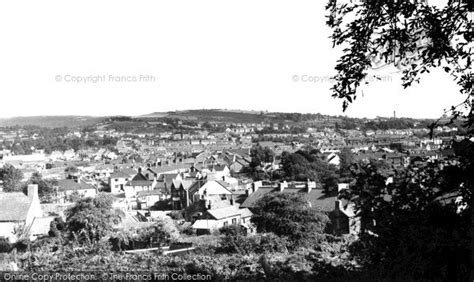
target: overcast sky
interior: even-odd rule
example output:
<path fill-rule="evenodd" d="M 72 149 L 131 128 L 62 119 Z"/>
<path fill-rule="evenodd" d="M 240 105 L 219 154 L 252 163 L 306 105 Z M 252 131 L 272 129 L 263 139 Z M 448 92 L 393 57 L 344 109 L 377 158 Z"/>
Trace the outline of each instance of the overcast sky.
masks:
<path fill-rule="evenodd" d="M 320 113 L 338 115 L 342 114 L 342 101 L 331 97 L 329 78 L 332 74 L 339 52 L 333 49 L 329 37 L 330 31 L 325 25 L 325 1 L 314 0 L 310 1 L 247 0 L 231 1 L 220 0 L 210 1 L 184 0 L 162 1 L 34 1 L 0 1 L 0 117 L 43 115 L 138 115 L 162 111 L 211 108 Z M 404 92 L 395 69 L 389 67 L 379 70 L 382 80 L 369 85 L 345 114 L 360 117 L 392 116 L 395 109 L 398 116 L 438 118 L 444 109 L 461 101 L 456 86 L 445 74 L 437 72 L 425 77 L 420 84 Z"/>

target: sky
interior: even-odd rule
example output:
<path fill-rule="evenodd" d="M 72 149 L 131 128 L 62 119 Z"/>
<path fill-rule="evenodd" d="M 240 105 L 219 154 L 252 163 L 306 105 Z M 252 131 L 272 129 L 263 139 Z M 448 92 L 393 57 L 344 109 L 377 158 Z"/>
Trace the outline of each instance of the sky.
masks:
<path fill-rule="evenodd" d="M 219 0 L 183 0 L 163 1 L 159 0 L 67 1 L 26 1 L 0 1 L 0 117 L 47 115 L 140 115 L 154 112 L 211 108 L 313 113 L 362 117 L 393 116 L 395 110 L 398 117 L 439 118 L 445 109 L 462 101 L 455 84 L 446 74 L 436 71 L 423 78 L 420 84 L 405 90 L 401 87 L 400 75 L 394 67 L 383 68 L 376 73 L 383 79 L 365 86 L 357 100 L 343 114 L 341 101 L 331 97 L 331 78 L 340 51 L 332 48 L 329 28 L 325 26 L 325 1 L 241 0 L 237 1 Z"/>

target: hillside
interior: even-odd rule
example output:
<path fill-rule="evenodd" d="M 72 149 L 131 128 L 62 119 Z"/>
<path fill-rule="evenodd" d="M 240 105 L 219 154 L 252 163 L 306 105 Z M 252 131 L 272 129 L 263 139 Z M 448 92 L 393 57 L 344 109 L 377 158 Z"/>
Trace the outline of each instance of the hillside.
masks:
<path fill-rule="evenodd" d="M 0 118 L 0 127 L 19 126 L 37 126 L 53 128 L 60 127 L 76 128 L 94 125 L 104 120 L 104 117 L 78 116 L 33 116 L 29 117 Z"/>
<path fill-rule="evenodd" d="M 150 114 L 140 116 L 137 118 L 169 118 L 186 120 L 195 121 L 200 121 L 204 122 L 208 121 L 217 122 L 242 123 L 253 123 L 268 122 L 275 121 L 275 117 L 267 113 L 255 111 L 226 110 L 212 109 L 203 109 L 201 110 L 190 110 L 167 112 L 158 112 Z"/>

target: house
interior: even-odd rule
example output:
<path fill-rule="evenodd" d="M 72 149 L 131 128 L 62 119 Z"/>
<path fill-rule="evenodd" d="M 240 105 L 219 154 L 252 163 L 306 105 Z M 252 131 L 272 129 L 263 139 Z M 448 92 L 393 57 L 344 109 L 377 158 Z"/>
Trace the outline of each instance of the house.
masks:
<path fill-rule="evenodd" d="M 114 194 L 123 193 L 125 192 L 124 188 L 126 184 L 132 177 L 133 176 L 123 171 L 116 171 L 111 174 L 109 178 L 109 182 L 110 192 Z"/>
<path fill-rule="evenodd" d="M 182 180 L 182 175 L 179 173 L 164 173 L 159 175 L 158 181 L 163 182 L 165 187 L 166 188 L 170 190 L 173 183 L 173 181 L 178 181 Z"/>
<path fill-rule="evenodd" d="M 362 225 L 360 216 L 357 214 L 354 203 L 347 200 L 339 197 L 340 193 L 344 190 L 349 189 L 349 184 L 345 183 L 338 183 L 338 195 L 335 200 L 335 206 L 334 210 L 329 214 L 332 224 L 332 229 L 334 233 L 339 234 L 347 234 L 356 235 L 360 234 Z"/>
<path fill-rule="evenodd" d="M 216 177 L 216 178 L 221 179 L 226 176 L 230 176 L 230 171 L 228 166 L 226 165 L 213 165 L 209 167 L 210 172 Z"/>
<path fill-rule="evenodd" d="M 222 180 L 210 180 L 212 181 L 207 181 L 203 183 L 202 181 L 196 181 L 188 190 L 189 197 L 192 203 L 193 202 L 204 199 L 210 196 L 219 196 L 222 200 L 226 200 L 227 198 L 232 196 L 232 192 L 228 189 L 230 185 Z"/>
<path fill-rule="evenodd" d="M 139 168 L 139 170 L 137 174 L 129 181 L 125 184 L 124 188 L 125 192 L 125 197 L 128 198 L 134 198 L 137 196 L 137 192 L 141 191 L 145 191 L 154 190 L 154 189 L 157 184 L 156 178 L 155 180 L 149 180 L 146 176 L 142 174 L 141 168 Z"/>
<path fill-rule="evenodd" d="M 244 172 L 244 169 L 248 167 L 250 163 L 248 160 L 242 158 L 238 158 L 240 159 L 236 159 L 233 163 L 230 164 L 229 170 L 233 173 L 240 173 Z"/>
<path fill-rule="evenodd" d="M 0 237 L 7 238 L 10 242 L 14 242 L 28 234 L 27 231 L 29 229 L 36 218 L 41 218 L 43 214 L 38 195 L 38 185 L 28 185 L 28 196 L 20 192 L 8 193 L 0 192 Z"/>
<path fill-rule="evenodd" d="M 197 235 L 208 234 L 223 227 L 233 225 L 240 225 L 250 231 L 251 228 L 250 221 L 253 214 L 248 208 L 241 209 L 236 205 L 229 205 L 231 206 L 215 209 L 210 209 L 206 211 L 203 215 L 201 219 L 196 220 L 192 226 L 195 230 L 196 228 Z"/>
<path fill-rule="evenodd" d="M 71 179 L 65 179 L 61 180 L 58 180 L 58 183 L 56 187 L 57 191 L 57 197 L 60 202 L 64 203 L 71 200 L 71 195 L 75 194 L 81 197 L 95 197 L 97 193 L 97 189 L 93 186 L 82 182 L 79 179 L 78 182 Z"/>
<path fill-rule="evenodd" d="M 189 189 L 196 181 L 197 180 L 184 179 L 182 180 L 174 180 L 171 186 L 171 191 L 172 206 L 174 210 L 180 210 L 184 208 L 187 208 L 191 204 L 191 200 L 189 194 Z"/>
<path fill-rule="evenodd" d="M 136 196 L 137 200 L 137 205 L 138 209 L 147 209 L 153 206 L 158 202 L 168 199 L 168 195 L 163 193 L 162 190 L 158 189 L 153 189 L 155 190 L 146 190 L 138 191 Z"/>

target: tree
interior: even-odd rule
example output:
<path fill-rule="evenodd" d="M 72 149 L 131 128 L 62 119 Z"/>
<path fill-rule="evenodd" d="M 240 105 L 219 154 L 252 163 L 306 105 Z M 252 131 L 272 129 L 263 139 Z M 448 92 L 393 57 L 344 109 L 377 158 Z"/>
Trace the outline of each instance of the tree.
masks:
<path fill-rule="evenodd" d="M 269 148 L 268 147 L 264 147 L 264 148 L 259 145 L 257 145 L 253 147 L 252 148 L 250 153 L 251 159 L 250 167 L 254 167 L 260 166 L 264 163 L 274 162 L 273 161 L 275 155 L 273 151 Z"/>
<path fill-rule="evenodd" d="M 352 201 L 362 221 L 362 233 L 357 241 L 351 245 L 351 253 L 367 271 L 381 271 L 386 278 L 401 279 L 423 279 L 464 280 L 468 277 L 469 259 L 469 252 L 467 248 L 469 241 L 469 209 L 461 203 L 456 203 L 457 194 L 447 194 L 453 186 L 458 188 L 466 171 L 444 161 L 434 161 L 417 170 L 410 168 L 404 168 L 389 174 L 375 162 L 354 165 L 355 181 L 350 190 L 344 191 L 344 197 Z M 393 177 L 393 182 L 387 181 L 389 176 Z"/>
<path fill-rule="evenodd" d="M 118 224 L 121 220 L 120 213 L 114 210 L 112 206 L 113 198 L 107 194 L 100 194 L 93 198 L 88 197 L 86 198 L 80 199 L 71 207 L 65 211 L 66 216 L 67 230 L 78 237 L 80 242 L 86 242 L 88 241 L 93 242 L 101 240 L 113 230 L 114 225 Z"/>
<path fill-rule="evenodd" d="M 305 245 L 317 241 L 319 235 L 323 234 L 329 219 L 325 213 L 319 211 L 315 208 L 310 206 L 307 195 L 299 194 L 269 193 L 257 202 L 252 221 L 256 225 L 259 232 L 272 232 L 279 236 L 287 237 L 294 243 L 298 245 Z"/>
<path fill-rule="evenodd" d="M 450 107 L 451 121 L 460 120 L 469 138 L 474 132 L 473 90 L 472 55 L 473 40 L 472 23 L 467 12 L 474 10 L 473 2 L 465 0 L 461 1 L 450 0 L 442 9 L 429 6 L 426 1 L 352 1 L 348 3 L 339 3 L 335 0 L 330 0 L 327 7 L 330 12 L 327 23 L 333 30 L 332 38 L 334 45 L 345 45 L 344 52 L 336 67 L 337 72 L 333 89 L 333 96 L 343 99 L 343 111 L 356 98 L 358 88 L 367 76 L 371 68 L 377 67 L 377 63 L 392 64 L 402 71 L 402 85 L 407 88 L 414 82 L 419 82 L 422 74 L 429 73 L 431 69 L 440 68 L 451 76 L 459 87 L 459 91 L 464 97 L 459 105 Z M 424 178 L 430 183 L 418 183 L 418 192 L 431 193 L 439 189 L 445 194 L 452 193 L 459 195 L 466 207 L 465 212 L 470 214 L 470 221 L 466 226 L 471 226 L 470 235 L 470 263 L 467 269 L 471 269 L 470 280 L 474 280 L 474 199 L 472 195 L 474 188 L 473 174 L 474 168 L 473 142 L 466 139 L 464 143 L 468 149 L 461 151 L 454 148 L 458 152 L 437 164 L 446 168 L 442 174 L 436 173 L 429 169 L 409 168 L 407 172 L 411 178 Z M 407 207 L 418 206 L 425 212 L 431 210 L 434 214 L 437 209 L 432 209 L 432 201 L 419 201 L 416 194 L 410 193 L 406 202 Z M 383 197 L 382 185 L 378 191 L 368 192 L 362 189 L 357 189 L 357 194 L 363 201 Z M 414 219 L 414 223 L 406 222 L 404 229 L 417 228 L 416 224 L 429 226 L 429 221 L 419 222 Z M 452 230 L 449 224 L 460 220 L 461 214 L 451 215 L 452 219 L 441 222 Z M 411 186 L 405 182 L 391 192 L 398 193 Z M 391 217 L 403 216 L 404 209 L 395 209 L 394 213 L 390 213 Z M 443 255 L 423 256 L 430 263 Z M 432 137 L 435 126 L 440 122 L 440 118 L 430 126 Z M 463 229 L 458 225 L 453 232 L 462 235 Z M 390 212 L 391 205 L 383 204 L 384 211 Z M 439 186 L 449 178 L 452 184 Z M 419 255 L 421 250 L 411 249 L 410 252 Z M 392 223 L 393 231 L 401 226 Z M 419 218 L 430 217 L 425 214 Z M 429 179 L 438 179 L 439 183 Z M 359 210 L 363 210 L 363 206 L 359 206 Z M 406 256 L 401 259 L 410 260 Z M 422 240 L 427 247 L 428 243 Z"/>
<path fill-rule="evenodd" d="M 275 155 L 271 149 L 267 147 L 264 148 L 259 145 L 257 145 L 252 148 L 250 153 L 251 159 L 248 170 L 249 173 L 254 180 L 262 180 L 272 178 L 267 172 L 263 170 L 263 165 L 266 163 L 273 162 Z"/>
<path fill-rule="evenodd" d="M 464 115 L 467 119 L 467 126 L 473 126 L 472 91 L 474 77 L 472 71 L 472 54 L 473 40 L 472 23 L 469 19 L 469 10 L 473 10 L 473 2 L 468 0 L 460 1 L 451 0 L 441 9 L 431 6 L 425 1 L 344 1 L 330 0 L 326 8 L 330 12 L 327 23 L 333 30 L 332 39 L 335 46 L 344 46 L 343 53 L 336 66 L 337 74 L 334 78 L 333 96 L 343 99 L 343 111 L 357 98 L 357 90 L 372 69 L 381 64 L 393 64 L 403 72 L 402 83 L 404 87 L 408 87 L 414 82 L 419 82 L 422 74 L 429 73 L 432 68 L 441 68 L 452 77 L 459 86 L 460 92 L 464 97 L 464 101 L 459 106 L 464 106 Z M 452 107 L 454 118 L 462 115 L 458 107 Z"/>
<path fill-rule="evenodd" d="M 55 188 L 53 187 L 57 186 L 57 180 L 53 179 L 43 179 L 41 174 L 38 172 L 34 172 L 24 187 L 24 191 L 26 191 L 27 187 L 27 185 L 31 184 L 35 184 L 38 185 L 38 195 L 41 201 L 44 202 L 51 202 L 55 194 Z"/>
<path fill-rule="evenodd" d="M 23 178 L 23 174 L 21 171 L 10 164 L 5 164 L 2 169 L 1 167 L 0 170 L 0 178 L 3 182 L 3 188 L 5 192 L 18 192 L 22 191 L 22 188 L 21 181 Z"/>
<path fill-rule="evenodd" d="M 343 181 L 351 182 L 350 181 L 351 176 L 350 169 L 351 166 L 354 162 L 354 156 L 350 148 L 346 147 L 344 148 L 343 148 L 339 154 L 340 159 L 339 170 L 339 174 L 340 178 L 344 179 Z"/>
<path fill-rule="evenodd" d="M 336 167 L 328 162 L 318 151 L 311 148 L 307 148 L 291 154 L 284 152 L 281 157 L 281 163 L 284 174 L 284 178 L 288 180 L 304 181 L 311 180 L 321 183 L 326 192 L 332 192 L 337 188 L 338 178 L 336 171 Z"/>

